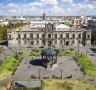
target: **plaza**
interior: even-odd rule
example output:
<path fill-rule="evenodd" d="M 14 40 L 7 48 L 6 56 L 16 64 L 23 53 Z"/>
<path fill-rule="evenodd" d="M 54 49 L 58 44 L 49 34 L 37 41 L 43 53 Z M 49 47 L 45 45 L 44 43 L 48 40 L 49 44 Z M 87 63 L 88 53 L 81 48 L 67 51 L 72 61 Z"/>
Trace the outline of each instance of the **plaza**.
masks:
<path fill-rule="evenodd" d="M 17 81 L 18 79 L 21 80 L 25 80 L 23 79 L 28 80 L 30 77 L 30 79 L 34 79 L 34 78 L 37 79 L 35 78 L 39 79 L 39 75 L 40 75 L 40 79 L 46 78 L 50 78 L 48 79 L 52 78 L 57 79 L 55 78 L 60 79 L 61 77 L 61 72 L 62 74 L 62 79 L 67 78 L 67 77 L 72 75 L 72 77 L 70 78 L 77 79 L 81 78 L 83 77 L 83 73 L 80 71 L 80 67 L 78 67 L 76 63 L 73 59 L 72 57 L 58 57 L 57 61 L 57 65 L 59 65 L 51 69 L 49 69 L 49 70 L 41 66 L 42 59 L 40 58 L 42 57 L 34 57 L 34 59 L 31 58 L 33 57 L 28 57 L 30 58 L 23 58 L 23 60 L 20 65 L 17 69 L 16 72 L 15 71 L 13 78 L 14 76 L 14 80 L 16 77 Z M 33 78 L 32 77 L 33 75 Z"/>
<path fill-rule="evenodd" d="M 2 53 L 7 57 L 5 58 L 11 57 L 9 58 L 13 57 L 12 54 L 15 55 L 19 56 L 20 60 L 21 60 L 18 64 L 18 66 L 13 69 L 12 74 L 10 74 L 10 70 L 3 73 L 1 70 L 0 74 L 1 72 L 1 76 L 3 75 L 5 76 L 1 79 L 0 84 L 1 85 L 11 80 L 15 82 L 15 81 L 19 82 L 20 81 L 25 81 L 25 83 L 33 81 L 40 81 L 45 82 L 45 81 L 49 83 L 48 81 L 50 80 L 55 83 L 56 82 L 66 81 L 67 79 L 68 83 L 71 79 L 75 84 L 75 82 L 79 82 L 77 83 L 84 81 L 89 82 L 93 84 L 96 84 L 96 75 L 95 77 L 93 76 L 96 72 L 95 70 L 95 65 L 93 65 L 93 64 L 96 63 L 95 57 L 96 58 L 95 54 L 91 49 L 90 47 L 79 47 L 79 50 L 77 46 L 75 49 L 72 46 L 71 48 L 65 47 L 62 52 L 62 50 L 60 50 L 57 56 L 57 62 L 50 68 L 49 66 L 48 68 L 44 67 L 43 62 L 43 60 L 48 59 L 50 58 L 46 57 L 48 58 L 44 57 L 42 60 L 42 54 L 40 54 L 40 51 L 43 49 L 37 50 L 32 48 L 16 47 L 10 47 L 12 48 L 6 47 L 8 48 L 4 49 Z M 94 69 L 94 73 L 90 76 L 86 71 L 86 70 L 82 68 L 82 64 L 81 66 L 80 63 L 77 62 L 76 57 L 77 55 L 77 60 L 79 56 L 84 62 L 83 57 L 83 56 L 80 55 L 82 54 L 83 55 L 87 55 L 90 60 L 91 63 L 92 61 L 92 65 L 90 64 L 93 68 L 89 69 L 91 68 L 90 67 L 89 65 L 87 69 L 91 70 L 92 69 L 92 73 Z M 10 61 L 10 60 L 6 59 L 2 61 L 1 67 L 1 68 L 5 68 L 2 66 L 6 61 L 5 71 L 8 68 L 13 68 L 9 66 L 12 66 L 11 62 L 7 62 L 8 61 Z M 68 54 L 68 53 L 72 52 L 77 52 L 78 50 L 78 54 L 76 55 L 76 53 Z M 15 57 L 12 62 L 14 66 L 16 63 L 16 62 L 14 63 Z M 91 55 L 94 54 L 94 56 Z M 87 61 L 86 64 L 87 66 Z M 8 65 L 9 67 L 6 66 Z M 76 48 L 76 51 L 75 50 Z M 67 50 L 69 51 L 66 51 Z M 71 50 L 73 51 L 70 51 Z M 36 55 L 37 54 L 39 55 Z M 79 81 L 80 80 L 82 81 Z M 70 86 L 71 88 L 71 85 Z"/>
<path fill-rule="evenodd" d="M 84 74 L 82 71 L 80 66 L 79 66 L 74 58 L 75 54 L 71 56 L 57 56 L 57 63 L 52 66 L 54 67 L 50 68 L 46 68 L 42 65 L 43 61 L 42 59 L 42 55 L 38 56 L 34 56 L 29 54 L 28 56 L 24 54 L 20 55 L 20 56 L 22 59 L 19 65 L 14 72 L 12 76 L 13 79 L 20 80 L 36 79 L 50 78 L 57 79 L 63 79 L 67 78 L 74 79 L 83 79 L 85 75 Z M 12 50 L 8 49 L 4 50 L 3 54 L 4 53 L 6 52 L 6 57 L 10 56 L 12 53 L 15 54 L 20 52 L 24 50 L 25 52 L 29 52 L 33 53 L 32 52 L 30 49 L 26 48 L 20 48 L 22 49 L 16 48 L 15 48 L 11 49 Z M 92 63 L 96 63 L 95 58 L 95 56 L 93 56 L 89 55 L 93 52 L 91 50 L 87 48 L 79 47 L 79 53 L 86 54 L 87 49 L 90 51 L 87 52 L 88 58 L 90 58 L 92 62 Z M 10 51 L 9 53 L 7 52 Z"/>

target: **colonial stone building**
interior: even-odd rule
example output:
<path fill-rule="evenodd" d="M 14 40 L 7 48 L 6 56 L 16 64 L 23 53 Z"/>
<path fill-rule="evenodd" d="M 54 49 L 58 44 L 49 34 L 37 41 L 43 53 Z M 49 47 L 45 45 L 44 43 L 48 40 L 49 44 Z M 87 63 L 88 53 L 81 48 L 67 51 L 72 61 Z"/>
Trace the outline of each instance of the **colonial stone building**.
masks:
<path fill-rule="evenodd" d="M 13 47 L 19 46 L 23 46 L 28 47 L 26 46 L 39 47 L 43 46 L 47 47 L 51 46 L 58 47 L 58 48 L 64 46 L 78 46 L 76 45 L 84 46 L 82 45 L 86 46 L 90 46 L 91 44 L 91 34 L 90 30 L 86 30 L 78 28 L 71 28 L 63 24 L 59 23 L 54 23 L 50 21 L 45 21 L 46 20 L 42 21 L 31 21 L 29 25 L 24 26 L 24 27 L 13 30 L 8 30 L 7 32 L 8 42 L 8 46 L 15 46 Z"/>
<path fill-rule="evenodd" d="M 96 19 L 92 19 L 88 21 L 88 27 L 91 31 L 92 40 L 92 44 L 96 45 Z"/>

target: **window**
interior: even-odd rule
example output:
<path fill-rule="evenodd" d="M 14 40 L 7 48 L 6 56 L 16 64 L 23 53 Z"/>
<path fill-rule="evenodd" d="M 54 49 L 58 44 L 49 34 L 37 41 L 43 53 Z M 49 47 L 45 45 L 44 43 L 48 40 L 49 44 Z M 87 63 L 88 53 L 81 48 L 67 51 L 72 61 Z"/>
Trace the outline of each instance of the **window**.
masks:
<path fill-rule="evenodd" d="M 79 34 L 78 37 L 81 38 L 81 34 Z"/>
<path fill-rule="evenodd" d="M 37 46 L 39 43 L 39 41 L 36 41 Z"/>
<path fill-rule="evenodd" d="M 66 41 L 66 45 L 69 45 L 69 41 Z"/>
<path fill-rule="evenodd" d="M 33 38 L 33 33 L 30 33 L 30 37 Z"/>
<path fill-rule="evenodd" d="M 74 45 L 74 41 L 72 41 L 73 46 Z"/>
<path fill-rule="evenodd" d="M 21 37 L 19 33 L 18 35 L 18 39 L 22 38 Z"/>
<path fill-rule="evenodd" d="M 29 43 L 32 45 L 35 43 L 32 41 Z"/>
<path fill-rule="evenodd" d="M 75 34 L 73 34 L 72 37 L 75 38 Z"/>
<path fill-rule="evenodd" d="M 11 39 L 11 35 L 9 35 L 8 38 Z"/>
<path fill-rule="evenodd" d="M 37 38 L 39 38 L 39 34 L 37 34 Z"/>
<path fill-rule="evenodd" d="M 55 34 L 55 38 L 57 38 L 57 34 Z"/>
<path fill-rule="evenodd" d="M 86 36 L 89 38 L 90 38 L 90 35 Z"/>
<path fill-rule="evenodd" d="M 26 39 L 26 34 L 24 34 L 24 38 Z"/>
<path fill-rule="evenodd" d="M 46 36 L 43 34 L 42 37 L 43 38 Z"/>
<path fill-rule="evenodd" d="M 66 33 L 66 37 L 69 38 L 69 33 Z"/>
<path fill-rule="evenodd" d="M 63 38 L 62 34 L 60 34 L 60 38 Z"/>
<path fill-rule="evenodd" d="M 51 38 L 51 34 L 48 34 L 48 38 Z"/>

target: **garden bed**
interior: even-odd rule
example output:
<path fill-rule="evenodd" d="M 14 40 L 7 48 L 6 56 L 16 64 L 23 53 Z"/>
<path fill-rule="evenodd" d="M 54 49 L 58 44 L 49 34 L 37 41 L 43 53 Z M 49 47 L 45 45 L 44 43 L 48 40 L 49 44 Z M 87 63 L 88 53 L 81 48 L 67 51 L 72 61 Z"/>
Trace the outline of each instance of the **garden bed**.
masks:
<path fill-rule="evenodd" d="M 93 84 L 86 81 L 80 80 L 43 80 L 42 83 L 42 90 L 96 90 L 96 84 Z"/>
<path fill-rule="evenodd" d="M 14 88 L 14 90 L 96 90 L 96 84 L 91 83 L 83 80 L 68 80 L 70 79 L 62 80 L 53 80 L 49 79 L 51 80 L 47 79 L 49 80 L 42 80 L 42 85 L 41 89 L 37 89 L 36 87 L 36 89 L 28 88 Z M 0 90 L 5 90 L 5 87 L 0 87 Z"/>
<path fill-rule="evenodd" d="M 60 52 L 59 51 L 58 56 L 74 56 L 76 54 L 73 52 Z"/>
<path fill-rule="evenodd" d="M 6 78 L 10 77 L 19 64 L 21 60 L 18 56 L 14 55 L 10 56 L 5 62 L 4 61 L 0 67 L 0 80 L 6 79 Z"/>
<path fill-rule="evenodd" d="M 85 73 L 90 76 L 94 79 L 96 80 L 96 65 L 92 63 L 86 55 L 84 55 L 81 57 L 82 56 L 77 57 L 77 61 L 80 65 L 83 70 L 84 68 Z"/>

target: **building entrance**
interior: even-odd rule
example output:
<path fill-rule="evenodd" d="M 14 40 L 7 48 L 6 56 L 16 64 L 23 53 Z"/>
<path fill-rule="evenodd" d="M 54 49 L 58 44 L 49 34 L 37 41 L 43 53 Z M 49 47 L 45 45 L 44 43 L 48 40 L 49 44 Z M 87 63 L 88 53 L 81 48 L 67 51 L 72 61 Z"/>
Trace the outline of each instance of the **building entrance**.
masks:
<path fill-rule="evenodd" d="M 51 46 L 52 42 L 51 44 L 51 41 L 48 41 L 48 46 Z"/>

